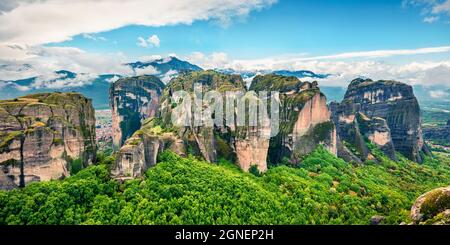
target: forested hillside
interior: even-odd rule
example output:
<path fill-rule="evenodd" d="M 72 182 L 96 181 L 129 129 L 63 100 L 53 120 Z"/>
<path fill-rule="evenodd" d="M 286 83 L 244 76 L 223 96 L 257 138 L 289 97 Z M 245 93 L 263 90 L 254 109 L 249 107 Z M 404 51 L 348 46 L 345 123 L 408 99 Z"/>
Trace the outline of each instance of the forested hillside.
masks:
<path fill-rule="evenodd" d="M 97 164 L 89 167 L 64 180 L 33 183 L 24 188 L 10 191 L 0 191 L 0 224 L 369 224 L 372 216 L 377 215 L 385 216 L 384 223 L 392 224 L 409 223 L 409 211 L 415 199 L 421 194 L 436 187 L 450 185 L 450 159 L 438 157 L 434 160 L 428 159 L 421 165 L 410 161 L 398 154 L 399 163 L 391 161 L 374 148 L 373 153 L 381 163 L 370 162 L 363 164 L 353 165 L 333 156 L 321 147 L 310 154 L 297 166 L 271 166 L 267 172 L 261 175 L 254 168 L 247 174 L 233 164 L 223 160 L 216 164 L 207 163 L 193 157 L 183 158 L 167 151 L 159 156 L 159 163 L 153 168 L 149 169 L 144 177 L 120 183 L 116 180 L 111 179 L 108 170 L 115 158 L 99 154 Z"/>

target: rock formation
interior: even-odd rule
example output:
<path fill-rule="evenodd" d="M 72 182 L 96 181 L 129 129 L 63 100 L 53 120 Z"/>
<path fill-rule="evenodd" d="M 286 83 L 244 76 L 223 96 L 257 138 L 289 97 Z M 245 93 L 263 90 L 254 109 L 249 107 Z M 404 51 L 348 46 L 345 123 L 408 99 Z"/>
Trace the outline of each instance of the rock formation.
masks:
<path fill-rule="evenodd" d="M 192 107 L 201 107 L 208 110 L 212 113 L 213 102 L 207 105 L 213 99 L 220 99 L 225 103 L 224 97 L 225 92 L 234 91 L 240 91 L 245 92 L 245 86 L 242 78 L 238 75 L 228 75 L 213 71 L 202 71 L 196 72 L 185 73 L 174 79 L 168 84 L 162 101 L 161 112 L 164 127 L 173 127 L 176 133 L 184 142 L 189 153 L 203 157 L 206 161 L 215 162 L 218 160 L 219 156 L 230 159 L 235 159 L 243 166 L 248 163 L 243 163 L 237 159 L 235 147 L 235 138 L 231 135 L 237 129 L 234 125 L 230 128 L 225 126 L 221 127 L 216 126 L 210 121 L 211 117 L 207 118 L 192 111 Z M 178 104 L 172 100 L 175 92 L 185 91 L 189 99 L 197 93 L 197 98 L 204 98 L 203 104 L 197 105 L 193 99 L 190 103 L 185 103 L 184 98 Z M 186 124 L 173 125 L 172 118 L 175 114 L 179 120 L 184 120 L 185 117 L 190 118 Z M 227 151 L 226 155 L 222 155 L 222 151 Z M 207 93 L 212 93 L 209 99 Z"/>
<path fill-rule="evenodd" d="M 228 75 L 213 71 L 186 72 L 168 83 L 161 96 L 158 117 L 146 126 L 146 130 L 140 130 L 128 140 L 119 152 L 115 175 L 133 177 L 139 176 L 149 167 L 155 164 L 157 154 L 163 149 L 174 147 L 179 154 L 189 154 L 200 156 L 210 162 L 215 162 L 219 159 L 223 158 L 234 161 L 245 171 L 249 171 L 252 166 L 256 166 L 260 172 L 266 172 L 269 159 L 272 163 L 276 164 L 287 158 L 292 164 L 298 164 L 304 156 L 312 151 L 319 145 L 323 145 L 331 152 L 335 154 L 337 150 L 336 133 L 326 102 L 326 98 L 320 91 L 316 83 L 304 83 L 293 77 L 286 77 L 275 75 L 257 76 L 251 86 L 250 91 L 246 89 L 244 82 L 239 75 Z M 271 139 L 272 127 L 268 111 L 262 116 L 263 120 L 254 125 L 250 125 L 250 116 L 245 116 L 245 124 L 239 123 L 238 114 L 248 115 L 250 105 L 258 106 L 258 113 L 263 112 L 265 98 L 260 97 L 258 93 L 263 91 L 273 92 L 266 95 L 269 96 L 276 92 L 280 94 L 279 101 L 281 122 L 279 123 L 280 133 Z M 159 127 L 166 134 L 145 133 L 141 131 L 153 132 Z M 225 95 L 229 92 L 236 92 L 230 103 Z M 201 108 L 205 111 L 199 116 L 193 108 Z M 232 119 L 226 118 L 225 114 L 227 110 L 231 111 Z M 223 108 L 217 107 L 214 102 L 223 101 Z M 185 91 L 182 95 L 178 94 L 178 98 L 174 99 L 176 92 Z M 200 97 L 204 100 L 198 104 L 195 99 Z M 221 108 L 224 114 L 218 115 Z"/>
<path fill-rule="evenodd" d="M 153 76 L 138 76 L 140 77 L 122 78 L 110 85 L 110 102 L 112 113 L 113 148 L 116 150 L 120 148 L 127 139 L 132 136 L 134 132 L 138 130 L 141 126 L 141 122 L 146 119 L 154 117 L 158 110 L 159 102 L 164 85 L 157 77 Z"/>
<path fill-rule="evenodd" d="M 170 150 L 179 155 L 185 156 L 185 151 L 183 142 L 172 133 L 162 131 L 161 127 L 153 127 L 152 121 L 147 121 L 141 128 L 141 129 L 134 133 L 132 137 L 127 140 L 118 153 L 115 166 L 110 173 L 117 179 L 122 179 L 135 178 L 143 175 L 148 168 L 156 165 L 158 154 L 165 150 Z"/>
<path fill-rule="evenodd" d="M 322 145 L 332 153 L 336 154 L 337 150 L 336 133 L 334 125 L 330 118 L 330 114 L 326 102 L 326 98 L 320 91 L 316 83 L 302 82 L 294 77 L 287 77 L 272 74 L 268 75 L 255 77 L 249 90 L 274 92 L 275 91 L 280 92 L 280 132 L 274 137 L 270 139 L 269 159 L 273 163 L 279 163 L 286 160 L 293 164 L 298 164 L 305 155 L 313 151 L 318 145 Z"/>
<path fill-rule="evenodd" d="M 367 140 L 378 146 L 387 156 L 396 161 L 395 152 L 396 150 L 408 158 L 419 163 L 423 161 L 423 156 L 430 153 L 422 138 L 422 133 L 420 111 L 419 105 L 413 93 L 411 86 L 399 82 L 391 81 L 373 81 L 369 79 L 363 79 L 359 78 L 352 81 L 349 86 L 343 101 L 340 103 L 332 103 L 330 107 L 333 113 L 333 120 L 336 126 L 341 146 L 338 155 L 348 161 L 358 159 L 357 161 L 371 160 L 372 156 L 368 150 Z"/>
<path fill-rule="evenodd" d="M 13 180 L 6 175 L 3 171 L 0 171 L 0 190 L 11 190 L 17 188 L 17 186 L 13 181 Z"/>
<path fill-rule="evenodd" d="M 76 93 L 44 93 L 26 96 L 11 100 L 0 101 L 0 170 L 17 185 L 23 186 L 28 182 L 63 178 L 69 174 L 70 164 L 73 159 L 81 159 L 85 167 L 95 160 L 96 151 L 95 134 L 95 118 L 91 100 Z"/>
<path fill-rule="evenodd" d="M 444 187 L 435 189 L 424 194 L 419 197 L 414 204 L 411 209 L 411 218 L 414 224 L 433 224 L 450 225 L 450 186 L 447 187 Z"/>

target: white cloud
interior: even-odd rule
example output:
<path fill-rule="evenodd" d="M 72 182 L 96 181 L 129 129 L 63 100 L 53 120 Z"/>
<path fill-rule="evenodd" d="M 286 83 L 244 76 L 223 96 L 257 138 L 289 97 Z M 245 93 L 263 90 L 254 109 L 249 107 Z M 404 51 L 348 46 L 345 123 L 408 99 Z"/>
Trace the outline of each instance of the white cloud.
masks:
<path fill-rule="evenodd" d="M 60 74 L 52 73 L 54 74 L 54 78 L 53 78 L 46 76 L 39 76 L 30 86 L 30 87 L 40 89 L 38 88 L 58 89 L 70 87 L 79 87 L 91 84 L 97 76 L 92 74 L 78 74 L 73 78 L 64 78 L 64 76 Z"/>
<path fill-rule="evenodd" d="M 433 7 L 432 12 L 436 14 L 439 13 L 444 13 L 449 14 L 450 12 L 450 0 L 445 0 L 445 1 L 440 3 L 436 3 Z"/>
<path fill-rule="evenodd" d="M 14 86 L 17 90 L 22 91 L 29 91 L 31 88 L 28 86 L 24 86 L 16 84 L 14 84 Z"/>
<path fill-rule="evenodd" d="M 375 80 L 383 79 L 387 80 L 391 79 L 401 81 L 413 85 L 423 85 L 427 86 L 438 85 L 442 85 L 450 87 L 450 61 L 422 62 L 414 62 L 403 64 L 389 63 L 376 60 L 366 59 L 399 55 L 409 55 L 424 54 L 438 52 L 447 52 L 448 47 L 442 47 L 440 48 L 429 48 L 413 50 L 388 50 L 361 52 L 312 57 L 305 57 L 302 53 L 298 58 L 292 55 L 276 57 L 270 57 L 259 59 L 240 60 L 222 59 L 218 62 L 212 57 L 228 57 L 225 55 L 208 55 L 198 52 L 193 53 L 187 58 L 189 61 L 207 69 L 216 68 L 229 68 L 239 71 L 258 71 L 289 70 L 310 70 L 316 73 L 323 74 L 334 74 L 326 79 L 317 79 L 321 84 L 329 86 L 347 86 L 349 81 L 361 76 L 369 77 Z M 352 60 L 356 57 L 365 59 L 357 60 Z"/>
<path fill-rule="evenodd" d="M 95 41 L 107 41 L 107 39 L 106 38 L 101 36 L 99 37 L 97 37 L 93 35 L 86 33 L 84 33 L 82 34 L 83 38 L 88 39 Z"/>
<path fill-rule="evenodd" d="M 120 77 L 115 75 L 113 77 L 106 79 L 107 82 L 112 83 L 113 83 L 120 79 Z"/>
<path fill-rule="evenodd" d="M 2 14 L 10 11 L 18 7 L 19 7 L 20 4 L 27 3 L 31 3 L 37 1 L 35 0 L 2 0 L 4 1 L 0 1 L 0 15 L 2 15 Z"/>
<path fill-rule="evenodd" d="M 231 59 L 226 53 L 218 52 L 207 54 L 195 52 L 187 57 L 181 58 L 206 69 L 221 68 L 231 68 L 238 71 L 260 71 L 285 69 L 290 70 L 309 70 L 322 74 L 334 74 L 326 79 L 318 80 L 322 85 L 337 86 L 345 86 L 353 79 L 360 76 L 365 76 L 374 79 L 393 79 L 411 84 L 434 85 L 442 85 L 450 87 L 450 61 L 428 61 L 399 64 L 383 62 L 373 58 L 403 55 L 411 55 L 449 52 L 449 47 L 428 48 L 407 50 L 389 50 L 356 52 L 312 57 L 307 57 L 303 54 L 291 55 L 244 60 L 240 59 Z M 130 67 L 122 65 L 131 61 L 126 56 L 120 53 L 103 54 L 89 53 L 77 48 L 68 47 L 18 46 L 11 50 L 22 53 L 23 59 L 0 59 L 0 80 L 15 80 L 38 76 L 51 78 L 56 70 L 69 70 L 79 74 L 82 73 L 94 76 L 101 74 L 136 75 L 148 74 L 159 75 L 159 71 L 151 66 L 133 71 Z M 165 83 L 176 75 L 176 71 L 171 71 L 162 78 Z M 57 83 L 44 86 L 65 86 L 62 80 Z M 147 56 L 148 60 L 160 59 L 162 56 Z M 81 85 L 80 78 L 69 83 L 76 85 Z M 162 62 L 169 61 L 170 57 L 165 57 Z"/>
<path fill-rule="evenodd" d="M 93 36 L 89 34 L 85 33 L 83 35 L 84 38 L 89 39 L 96 41 L 97 39 Z"/>
<path fill-rule="evenodd" d="M 440 99 L 443 98 L 449 98 L 450 96 L 450 94 L 444 91 L 440 90 L 432 90 L 434 91 L 430 91 L 429 94 L 432 98 Z"/>
<path fill-rule="evenodd" d="M 68 47 L 48 47 L 38 46 L 36 47 L 25 47 L 19 50 L 23 58 L 19 59 L 4 59 L 8 57 L 0 57 L 0 64 L 3 64 L 0 70 L 0 80 L 15 80 L 38 76 L 51 76 L 55 71 L 62 70 L 68 70 L 77 73 L 83 73 L 96 75 L 103 74 L 116 74 L 133 75 L 132 69 L 124 64 L 129 61 L 127 57 L 120 53 L 103 54 L 86 52 L 78 48 Z"/>
<path fill-rule="evenodd" d="M 38 1 L 26 0 L 17 0 L 12 2 L 1 1 L 0 10 L 0 43 L 7 44 L 22 44 L 35 45 L 69 40 L 74 36 L 84 33 L 96 33 L 115 29 L 129 25 L 160 26 L 180 24 L 191 24 L 195 21 L 210 20 L 218 20 L 224 23 L 229 23 L 232 18 L 246 16 L 252 11 L 261 9 L 272 5 L 276 0 L 159 0 L 129 0 L 125 1 L 119 0 L 86 0 L 82 1 L 64 0 L 42 0 Z"/>
<path fill-rule="evenodd" d="M 162 56 L 160 55 L 146 55 L 148 56 L 143 56 L 139 57 L 139 60 L 143 62 L 151 62 L 157 60 L 162 59 Z"/>
<path fill-rule="evenodd" d="M 178 72 L 175 70 L 170 70 L 161 77 L 160 78 L 163 83 L 166 84 L 173 78 L 178 75 Z"/>
<path fill-rule="evenodd" d="M 444 46 L 440 47 L 433 47 L 414 49 L 385 50 L 364 51 L 360 52 L 350 52 L 332 55 L 323 56 L 309 57 L 304 57 L 297 59 L 302 61 L 315 60 L 338 59 L 363 58 L 377 58 L 394 56 L 407 55 L 429 54 L 450 52 L 450 46 Z"/>
<path fill-rule="evenodd" d="M 423 20 L 424 23 L 428 23 L 430 24 L 435 22 L 439 20 L 439 17 L 437 16 L 428 16 L 430 17 L 425 17 Z"/>
<path fill-rule="evenodd" d="M 307 57 L 304 53 L 292 55 L 287 55 L 263 58 L 259 59 L 237 60 L 229 60 L 226 53 L 219 52 L 213 53 L 210 55 L 206 55 L 200 52 L 194 52 L 186 58 L 189 62 L 199 65 L 205 69 L 222 68 L 232 68 L 236 70 L 265 70 L 288 69 L 293 69 L 296 63 L 301 63 L 319 61 L 344 60 L 367 60 L 398 56 L 419 55 L 450 52 L 450 46 L 444 46 L 442 47 L 433 47 L 414 49 L 386 50 L 379 50 L 355 52 L 350 52 L 320 56 L 313 56 Z"/>
<path fill-rule="evenodd" d="M 146 40 L 142 37 L 138 37 L 138 39 L 137 46 L 146 48 L 147 46 L 148 48 L 148 44 Z"/>
<path fill-rule="evenodd" d="M 441 17 L 437 15 L 445 16 L 450 14 L 450 0 L 405 0 L 403 1 L 403 5 L 404 7 L 411 6 L 418 7 L 422 7 L 422 12 L 421 10 L 422 15 L 427 15 L 431 14 L 434 16 L 426 17 L 423 20 L 424 23 L 432 23 L 438 21 Z"/>
<path fill-rule="evenodd" d="M 156 75 L 160 73 L 156 68 L 150 65 L 144 68 L 136 68 L 135 71 L 135 75 L 139 76 L 142 75 Z"/>
<path fill-rule="evenodd" d="M 153 35 L 145 39 L 142 37 L 138 37 L 138 40 L 137 45 L 140 47 L 145 47 L 143 48 L 152 47 L 159 47 L 160 45 L 160 40 L 158 36 L 157 35 Z"/>
<path fill-rule="evenodd" d="M 215 52 L 210 55 L 206 55 L 201 52 L 193 52 L 191 55 L 186 58 L 188 61 L 194 64 L 199 65 L 203 68 L 205 69 L 224 68 L 229 64 L 228 56 L 226 53 L 222 52 Z"/>
<path fill-rule="evenodd" d="M 160 40 L 157 35 L 153 35 L 147 39 L 147 42 L 153 45 L 153 47 L 159 47 L 160 45 Z"/>

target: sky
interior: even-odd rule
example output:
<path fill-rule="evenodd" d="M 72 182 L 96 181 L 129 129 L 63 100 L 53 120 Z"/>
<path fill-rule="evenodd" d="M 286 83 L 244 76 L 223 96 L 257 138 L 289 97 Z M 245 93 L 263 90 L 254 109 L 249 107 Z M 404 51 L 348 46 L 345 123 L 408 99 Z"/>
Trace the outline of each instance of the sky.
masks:
<path fill-rule="evenodd" d="M 206 69 L 219 68 L 232 68 L 236 70 L 272 70 L 283 69 L 296 70 L 305 69 L 320 73 L 334 74 L 330 78 L 319 82 L 329 85 L 344 86 L 355 77 L 364 76 L 376 79 L 394 79 L 412 84 L 450 86 L 450 0 L 213 0 L 77 0 L 1 0 L 0 8 L 0 80 L 10 80 L 35 75 L 51 75 L 56 70 L 64 69 L 91 74 L 129 74 L 130 70 L 123 63 L 139 60 L 150 60 L 157 57 L 176 56 L 196 64 Z"/>

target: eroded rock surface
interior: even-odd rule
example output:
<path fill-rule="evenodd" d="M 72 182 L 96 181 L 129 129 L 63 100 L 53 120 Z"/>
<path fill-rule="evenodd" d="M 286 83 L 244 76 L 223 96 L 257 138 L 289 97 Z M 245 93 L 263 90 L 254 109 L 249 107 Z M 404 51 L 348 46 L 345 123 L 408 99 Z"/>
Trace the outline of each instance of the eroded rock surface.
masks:
<path fill-rule="evenodd" d="M 159 102 L 164 85 L 157 77 L 153 76 L 138 76 L 140 77 L 123 78 L 113 83 L 110 88 L 110 102 L 112 113 L 113 146 L 116 150 L 120 148 L 128 138 L 132 136 L 141 126 L 143 120 L 154 117 L 158 111 L 159 107 Z"/>
<path fill-rule="evenodd" d="M 269 161 L 276 164 L 286 159 L 293 164 L 298 164 L 302 158 L 314 150 L 317 146 L 322 145 L 335 155 L 337 151 L 337 138 L 335 128 L 330 116 L 325 97 L 320 91 L 316 83 L 302 82 L 296 78 L 273 75 L 257 76 L 248 91 L 240 75 L 228 75 L 213 71 L 201 71 L 182 74 L 168 83 L 161 96 L 158 117 L 154 122 L 152 128 L 159 127 L 173 136 L 171 145 L 175 141 L 180 154 L 190 154 L 201 157 L 212 163 L 222 158 L 234 161 L 243 171 L 249 171 L 253 165 L 261 172 L 266 172 Z M 142 169 L 146 169 L 155 163 L 156 156 L 160 151 L 162 143 L 160 137 L 145 141 L 140 134 L 129 139 L 120 151 L 116 169 L 128 169 L 120 175 L 138 176 L 142 174 Z M 274 128 L 270 119 L 270 110 L 263 110 L 268 108 L 269 100 L 265 100 L 276 93 L 280 93 L 276 99 L 280 104 L 279 113 L 280 117 L 279 132 L 276 136 L 272 135 Z M 250 123 L 250 116 L 246 116 L 244 123 L 237 119 L 239 115 L 247 115 L 251 106 L 258 109 L 259 115 L 263 119 L 255 124 Z M 222 100 L 223 104 L 223 114 L 219 114 L 215 102 Z M 236 92 L 230 103 L 226 98 L 227 92 Z M 199 116 L 193 108 L 203 108 L 203 114 Z M 203 102 L 195 102 L 194 97 L 203 98 Z M 227 110 L 231 111 L 231 118 L 225 118 Z M 262 91 L 267 91 L 266 97 L 259 95 Z M 218 117 L 220 122 L 213 123 Z M 152 154 L 143 153 L 147 151 Z M 214 119 L 210 116 L 214 114 Z M 135 144 L 131 142 L 141 142 Z"/>
<path fill-rule="evenodd" d="M 144 125 L 139 131 L 135 132 L 131 138 L 129 138 L 121 148 L 116 159 L 116 164 L 110 174 L 117 179 L 126 179 L 139 177 L 143 175 L 147 169 L 156 165 L 158 154 L 166 150 L 170 150 L 179 155 L 185 156 L 185 151 L 183 142 L 172 133 L 164 132 L 159 128 L 153 128 L 151 122 L 148 122 L 148 124 Z"/>
<path fill-rule="evenodd" d="M 283 161 L 288 161 L 293 164 L 298 164 L 304 156 L 313 151 L 318 145 L 322 145 L 332 153 L 336 155 L 337 149 L 337 139 L 334 125 L 330 118 L 330 112 L 327 107 L 326 98 L 320 91 L 316 83 L 302 82 L 294 77 L 287 77 L 270 74 L 271 75 L 257 76 L 253 81 L 250 90 L 271 92 L 275 91 L 280 93 L 280 120 L 279 133 L 270 139 L 269 154 L 270 161 L 273 163 L 279 163 Z"/>
<path fill-rule="evenodd" d="M 85 167 L 95 160 L 96 149 L 95 134 L 95 118 L 91 100 L 76 93 L 45 93 L 31 95 L 12 100 L 0 101 L 0 163 L 1 171 L 17 185 L 23 185 L 30 182 L 63 178 L 69 174 L 71 160 L 81 159 Z"/>
<path fill-rule="evenodd" d="M 350 84 L 344 99 L 341 103 L 332 103 L 330 106 L 333 113 L 333 120 L 337 127 L 338 137 L 343 143 L 342 149 L 348 148 L 353 148 L 353 152 L 363 161 L 371 157 L 367 150 L 366 140 L 370 141 L 379 147 L 387 155 L 394 160 L 396 159 L 394 149 L 413 161 L 421 163 L 424 156 L 431 154 L 423 140 L 422 135 L 421 121 L 419 104 L 413 93 L 411 86 L 395 81 L 373 81 L 369 79 L 355 79 Z M 360 113 L 359 120 L 355 117 Z M 347 154 L 337 153 L 342 156 Z"/>

